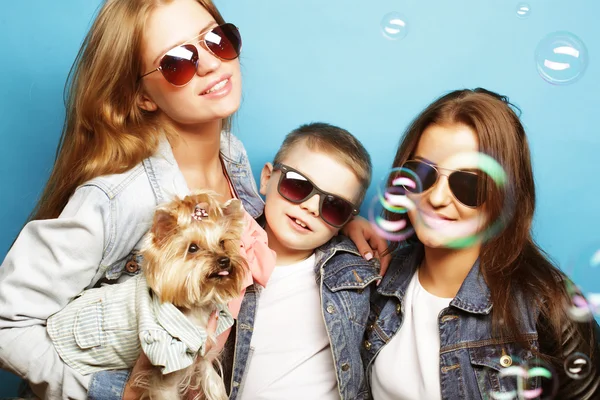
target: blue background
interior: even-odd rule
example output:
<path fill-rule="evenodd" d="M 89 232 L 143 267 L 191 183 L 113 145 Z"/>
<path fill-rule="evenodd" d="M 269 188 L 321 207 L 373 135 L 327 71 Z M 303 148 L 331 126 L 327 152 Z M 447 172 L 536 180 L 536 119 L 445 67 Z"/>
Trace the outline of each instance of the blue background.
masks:
<path fill-rule="evenodd" d="M 521 20 L 516 13 L 518 0 L 378 0 L 369 2 L 354 0 L 216 0 L 224 17 L 240 26 L 244 42 L 242 61 L 244 77 L 244 99 L 235 123 L 235 131 L 245 143 L 257 178 L 263 163 L 272 159 L 285 133 L 302 123 L 321 120 L 337 124 L 353 132 L 365 145 L 374 159 L 374 182 L 388 169 L 401 133 L 412 118 L 434 98 L 449 90 L 482 86 L 507 95 L 523 110 L 522 119 L 529 134 L 539 198 L 534 230 L 537 241 L 567 271 L 569 262 L 583 243 L 600 239 L 598 228 L 600 196 L 598 181 L 600 145 L 597 117 L 600 107 L 600 68 L 596 58 L 600 53 L 600 30 L 593 17 L 600 14 L 598 1 L 530 0 L 531 16 Z M 63 0 L 57 1 L 23 0 L 4 3 L 0 19 L 0 185 L 4 194 L 0 197 L 0 260 L 5 255 L 35 203 L 52 166 L 64 116 L 62 92 L 66 76 L 100 1 Z M 583 77 L 570 85 L 553 86 L 538 76 L 534 56 L 536 46 L 548 33 L 565 30 L 574 33 L 586 44 L 590 59 Z M 381 19 L 391 11 L 401 12 L 406 18 L 409 34 L 402 40 L 389 40 L 381 34 Z M 16 378 L 0 371 L 0 397 L 16 395 Z M 593 271 L 583 271 L 577 276 L 600 286 Z"/>

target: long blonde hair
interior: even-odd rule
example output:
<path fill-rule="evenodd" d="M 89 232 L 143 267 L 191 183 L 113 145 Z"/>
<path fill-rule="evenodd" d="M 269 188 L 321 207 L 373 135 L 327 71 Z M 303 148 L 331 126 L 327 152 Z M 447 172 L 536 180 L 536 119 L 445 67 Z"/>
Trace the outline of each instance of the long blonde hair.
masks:
<path fill-rule="evenodd" d="M 130 169 L 155 152 L 161 133 L 168 132 L 170 128 L 160 113 L 146 112 L 139 108 L 136 101 L 141 91 L 141 84 L 138 78 L 142 72 L 141 54 L 143 33 L 150 13 L 158 6 L 173 0 L 107 0 L 100 10 L 83 42 L 69 74 L 65 88 L 66 115 L 61 138 L 58 145 L 55 164 L 42 194 L 29 220 L 56 218 L 60 213 L 77 187 L 88 180 L 103 175 L 121 173 Z M 195 0 L 206 9 L 219 24 L 225 23 L 223 18 L 211 0 Z M 223 129 L 230 129 L 230 117 L 223 121 Z"/>

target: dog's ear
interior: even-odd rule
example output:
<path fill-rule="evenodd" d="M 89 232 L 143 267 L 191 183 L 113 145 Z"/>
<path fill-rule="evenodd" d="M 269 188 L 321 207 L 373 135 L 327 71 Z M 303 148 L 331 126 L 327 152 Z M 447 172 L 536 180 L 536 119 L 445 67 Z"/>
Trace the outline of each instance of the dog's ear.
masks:
<path fill-rule="evenodd" d="M 223 207 L 223 212 L 226 217 L 235 218 L 243 218 L 244 212 L 243 206 L 241 201 L 237 199 L 231 199 L 226 202 Z"/>
<path fill-rule="evenodd" d="M 168 236 L 174 233 L 177 228 L 177 217 L 168 210 L 166 209 L 158 209 L 155 213 L 152 227 L 151 232 L 153 236 L 153 240 L 154 244 L 160 247 L 165 243 Z"/>

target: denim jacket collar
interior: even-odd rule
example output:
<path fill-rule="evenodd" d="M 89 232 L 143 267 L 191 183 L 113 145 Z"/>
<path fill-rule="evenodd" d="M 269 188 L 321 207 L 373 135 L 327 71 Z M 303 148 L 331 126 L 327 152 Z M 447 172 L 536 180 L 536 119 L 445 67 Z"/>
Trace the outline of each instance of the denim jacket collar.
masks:
<path fill-rule="evenodd" d="M 360 256 L 354 244 L 344 236 L 339 235 L 334 237 L 329 241 L 315 250 L 316 262 L 317 265 L 322 265 L 332 256 L 338 251 L 342 251 L 351 253 Z"/>
<path fill-rule="evenodd" d="M 397 297 L 402 302 L 408 286 L 412 277 L 419 265 L 424 255 L 424 250 L 422 244 L 415 244 L 400 250 L 391 262 L 397 266 L 389 271 L 377 291 L 381 295 Z M 492 304 L 490 296 L 490 291 L 483 277 L 480 273 L 479 264 L 479 260 L 477 260 L 469 272 L 455 297 L 450 303 L 450 305 L 470 313 L 477 314 L 489 314 L 492 308 Z"/>
<path fill-rule="evenodd" d="M 156 198 L 158 205 L 176 196 L 183 198 L 190 192 L 184 177 L 179 168 L 170 144 L 165 135 L 159 141 L 157 151 L 152 155 L 144 160 L 144 164 L 149 173 L 155 179 L 150 179 Z M 220 139 L 220 154 L 225 163 L 226 168 L 231 175 L 229 164 L 235 164 L 241 167 L 242 157 L 242 153 L 235 150 L 235 144 L 231 143 L 231 136 L 228 132 L 222 131 Z M 235 179 L 231 181 L 238 192 L 240 191 L 239 184 Z"/>
<path fill-rule="evenodd" d="M 334 292 L 343 289 L 361 289 L 372 282 L 382 277 L 376 272 L 379 268 L 378 260 L 374 258 L 370 261 L 365 260 L 357 250 L 353 242 L 348 238 L 342 235 L 338 235 L 322 246 L 315 250 L 315 272 L 317 277 L 320 276 L 328 287 Z M 351 257 L 347 261 L 340 259 L 334 263 L 327 263 L 336 252 L 345 252 L 358 257 Z"/>
<path fill-rule="evenodd" d="M 154 154 L 143 161 L 145 167 L 155 196 L 157 205 L 166 202 L 176 196 L 182 198 L 189 194 L 189 189 L 183 175 L 180 170 L 174 157 L 170 143 L 164 135 L 160 140 L 158 147 Z"/>
<path fill-rule="evenodd" d="M 464 311 L 476 314 L 482 314 L 486 315 L 490 313 L 492 306 L 490 291 L 479 269 L 479 258 L 473 266 L 464 281 L 455 298 L 450 304 Z"/>
<path fill-rule="evenodd" d="M 232 142 L 232 138 L 231 134 L 225 131 L 222 131 L 220 139 L 220 153 L 222 158 L 228 162 L 240 165 L 243 163 L 243 158 L 241 152 L 235 150 L 235 146 Z"/>

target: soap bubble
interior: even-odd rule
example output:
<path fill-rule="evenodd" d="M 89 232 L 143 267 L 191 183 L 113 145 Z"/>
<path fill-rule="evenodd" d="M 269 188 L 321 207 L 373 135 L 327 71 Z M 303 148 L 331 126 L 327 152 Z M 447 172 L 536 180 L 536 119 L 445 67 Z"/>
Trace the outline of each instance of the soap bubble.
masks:
<path fill-rule="evenodd" d="M 517 9 L 516 11 L 517 17 L 521 18 L 522 19 L 528 18 L 531 14 L 531 8 L 529 4 L 527 3 L 520 3 L 517 5 Z"/>
<path fill-rule="evenodd" d="M 402 241 L 413 235 L 414 231 L 408 218 L 408 211 L 416 207 L 412 200 L 408 197 L 406 188 L 416 189 L 420 190 L 421 184 L 416 174 L 411 170 L 404 168 L 394 168 L 382 178 L 377 188 L 377 194 L 372 200 L 368 210 L 368 218 L 377 234 L 383 238 L 390 241 Z"/>
<path fill-rule="evenodd" d="M 551 33 L 541 40 L 538 45 L 535 52 L 535 58 L 538 72 L 543 79 L 552 84 L 559 85 L 563 85 L 570 84 L 578 80 L 585 72 L 588 62 L 588 54 L 587 49 L 582 40 L 572 33 L 564 31 L 560 31 Z"/>
<path fill-rule="evenodd" d="M 406 37 L 408 33 L 408 28 L 407 24 L 406 19 L 403 15 L 397 12 L 390 12 L 384 16 L 381 22 L 381 27 L 383 35 L 387 38 L 393 40 L 400 40 Z"/>
<path fill-rule="evenodd" d="M 571 354 L 565 359 L 564 366 L 566 374 L 571 378 L 577 380 L 586 378 L 590 374 L 592 367 L 591 361 L 585 354 L 578 352 Z"/>

